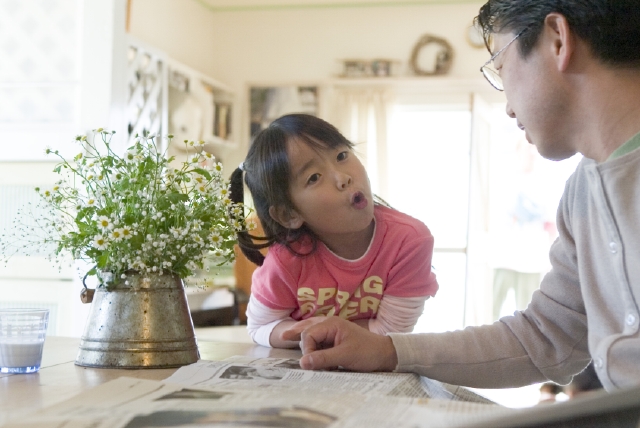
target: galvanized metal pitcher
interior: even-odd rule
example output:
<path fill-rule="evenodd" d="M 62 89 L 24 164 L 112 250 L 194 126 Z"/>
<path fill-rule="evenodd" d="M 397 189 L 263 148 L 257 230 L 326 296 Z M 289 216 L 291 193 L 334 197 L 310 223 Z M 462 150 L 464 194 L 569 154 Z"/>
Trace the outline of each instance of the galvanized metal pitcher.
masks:
<path fill-rule="evenodd" d="M 96 288 L 90 312 L 75 363 L 80 366 L 108 368 L 165 368 L 176 367 L 193 363 L 199 359 L 197 344 L 182 280 L 177 275 L 161 274 L 141 276 L 136 273 L 124 279 Z"/>

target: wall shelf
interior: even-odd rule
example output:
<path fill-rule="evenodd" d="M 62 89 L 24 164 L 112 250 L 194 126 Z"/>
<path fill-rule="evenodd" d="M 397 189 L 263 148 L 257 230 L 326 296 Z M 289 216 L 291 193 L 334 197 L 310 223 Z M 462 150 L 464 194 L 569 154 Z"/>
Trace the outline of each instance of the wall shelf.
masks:
<path fill-rule="evenodd" d="M 232 133 L 233 125 L 232 113 L 235 96 L 232 90 L 224 84 L 172 59 L 168 59 L 168 110 L 169 132 L 175 136 L 177 142 L 181 144 L 184 139 L 197 141 L 201 140 L 211 146 L 231 146 L 235 145 L 234 137 Z"/>

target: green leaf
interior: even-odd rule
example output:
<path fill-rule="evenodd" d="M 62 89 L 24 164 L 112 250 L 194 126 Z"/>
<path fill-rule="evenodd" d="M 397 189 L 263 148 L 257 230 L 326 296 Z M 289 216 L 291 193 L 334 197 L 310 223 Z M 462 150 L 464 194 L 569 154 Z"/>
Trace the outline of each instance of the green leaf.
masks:
<path fill-rule="evenodd" d="M 102 269 L 106 267 L 109 259 L 108 253 L 107 252 L 103 252 L 101 256 L 98 258 L 97 263 L 97 267 L 102 268 Z"/>
<path fill-rule="evenodd" d="M 210 179 L 212 178 L 210 172 L 201 168 L 194 168 L 193 171 L 203 176 L 208 180 L 212 180 Z"/>
<path fill-rule="evenodd" d="M 166 196 L 167 199 L 173 203 L 186 202 L 190 201 L 189 200 L 188 196 L 185 194 L 174 192 L 167 195 Z"/>
<path fill-rule="evenodd" d="M 81 234 L 87 234 L 91 231 L 92 227 L 88 224 L 82 221 L 79 221 L 77 218 L 75 222 Z"/>

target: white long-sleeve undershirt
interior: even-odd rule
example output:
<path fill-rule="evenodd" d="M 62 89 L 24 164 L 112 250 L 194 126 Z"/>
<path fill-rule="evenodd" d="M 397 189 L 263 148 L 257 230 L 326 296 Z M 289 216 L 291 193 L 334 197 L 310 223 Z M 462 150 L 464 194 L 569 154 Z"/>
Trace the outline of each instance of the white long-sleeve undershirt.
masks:
<path fill-rule="evenodd" d="M 423 312 L 425 302 L 429 296 L 409 297 L 399 297 L 384 295 L 379 305 L 376 318 L 369 319 L 368 328 L 371 332 L 383 335 L 390 333 L 408 333 L 412 331 L 415 324 Z M 269 308 L 251 296 L 247 307 L 248 331 L 254 342 L 260 345 L 270 347 L 270 336 L 276 325 L 285 320 L 293 320 L 290 316 L 292 309 L 277 310 Z"/>

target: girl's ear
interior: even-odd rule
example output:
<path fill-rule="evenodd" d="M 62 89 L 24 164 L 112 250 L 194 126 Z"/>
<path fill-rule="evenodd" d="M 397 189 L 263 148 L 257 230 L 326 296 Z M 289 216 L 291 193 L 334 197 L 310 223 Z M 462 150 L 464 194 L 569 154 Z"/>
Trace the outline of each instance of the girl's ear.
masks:
<path fill-rule="evenodd" d="M 298 229 L 303 225 L 304 221 L 300 215 L 294 210 L 289 210 L 283 207 L 279 207 L 271 206 L 269 209 L 269 213 L 272 219 L 278 223 L 282 226 L 288 229 Z"/>

